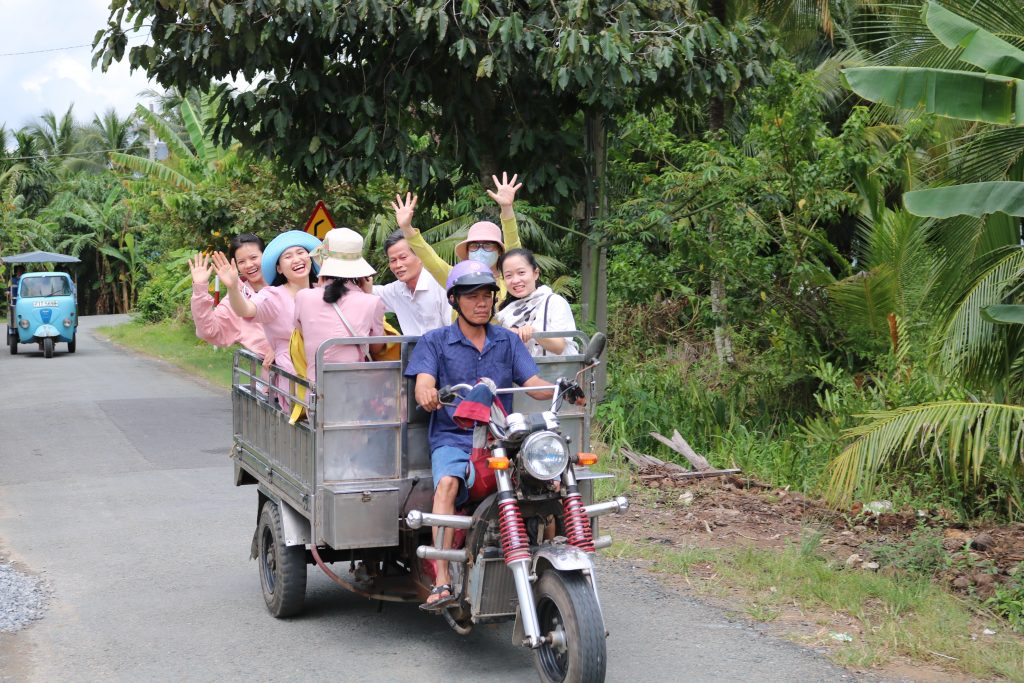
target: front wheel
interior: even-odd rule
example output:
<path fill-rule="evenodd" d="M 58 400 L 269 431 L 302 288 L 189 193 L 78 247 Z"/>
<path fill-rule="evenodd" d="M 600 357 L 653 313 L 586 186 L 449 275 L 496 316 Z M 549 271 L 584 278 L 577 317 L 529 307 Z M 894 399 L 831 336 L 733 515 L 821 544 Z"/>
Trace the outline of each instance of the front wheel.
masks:
<path fill-rule="evenodd" d="M 43 350 L 45 358 L 52 358 L 54 351 L 54 342 L 52 337 L 46 337 L 43 341 Z"/>
<path fill-rule="evenodd" d="M 607 659 L 605 630 L 597 597 L 585 577 L 579 573 L 564 573 L 549 569 L 542 575 L 535 588 L 538 618 L 541 634 L 548 641 L 534 652 L 536 668 L 543 683 L 598 683 L 605 680 Z"/>
<path fill-rule="evenodd" d="M 307 575 L 304 546 L 289 546 L 285 545 L 280 511 L 275 503 L 267 502 L 262 509 L 257 532 L 258 544 L 258 561 L 263 595 L 268 609 L 274 616 L 280 618 L 292 616 L 299 613 L 303 607 Z"/>

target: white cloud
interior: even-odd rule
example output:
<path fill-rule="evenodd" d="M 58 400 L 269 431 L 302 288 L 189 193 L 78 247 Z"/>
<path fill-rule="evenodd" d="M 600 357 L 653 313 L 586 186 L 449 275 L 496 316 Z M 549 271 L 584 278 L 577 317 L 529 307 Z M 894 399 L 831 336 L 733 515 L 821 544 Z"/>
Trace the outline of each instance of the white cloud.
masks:
<path fill-rule="evenodd" d="M 92 68 L 90 47 L 69 47 L 91 44 L 95 32 L 106 24 L 109 13 L 107 0 L 0 0 L 0 54 L 0 92 L 5 93 L 0 103 L 0 125 L 17 128 L 36 118 L 47 109 L 62 114 L 73 102 L 76 119 L 84 123 L 112 106 L 123 116 L 128 114 L 141 99 L 138 93 L 148 88 L 160 89 L 139 72 L 130 75 L 126 62 L 113 63 L 106 73 Z M 140 44 L 140 40 L 132 40 L 131 45 Z"/>

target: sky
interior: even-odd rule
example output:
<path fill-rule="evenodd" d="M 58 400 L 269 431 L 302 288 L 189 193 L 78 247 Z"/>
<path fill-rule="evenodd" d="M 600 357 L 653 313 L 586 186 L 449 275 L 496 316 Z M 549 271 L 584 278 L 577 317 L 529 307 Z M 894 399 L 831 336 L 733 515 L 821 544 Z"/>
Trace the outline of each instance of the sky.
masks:
<path fill-rule="evenodd" d="M 8 130 L 21 128 L 49 109 L 61 116 L 73 102 L 76 121 L 86 123 L 112 106 L 124 117 L 140 102 L 149 102 L 138 93 L 148 89 L 160 89 L 139 71 L 129 75 L 127 53 L 121 63 L 113 63 L 106 73 L 91 68 L 91 47 L 55 50 L 51 49 L 79 45 L 91 45 L 96 31 L 105 26 L 109 15 L 108 0 L 0 0 L 0 121 Z M 129 39 L 129 46 L 145 43 L 145 37 Z M 53 50 L 34 54 L 13 54 L 40 50 Z"/>

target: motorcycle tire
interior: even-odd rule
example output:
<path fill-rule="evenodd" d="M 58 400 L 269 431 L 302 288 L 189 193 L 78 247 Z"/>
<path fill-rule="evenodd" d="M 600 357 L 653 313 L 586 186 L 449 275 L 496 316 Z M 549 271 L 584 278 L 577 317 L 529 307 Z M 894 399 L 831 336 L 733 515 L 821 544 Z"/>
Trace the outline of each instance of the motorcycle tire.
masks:
<path fill-rule="evenodd" d="M 535 666 L 543 683 L 599 683 L 605 680 L 607 661 L 606 636 L 603 620 L 597 598 L 586 578 L 578 572 L 560 572 L 552 569 L 543 573 L 534 590 L 541 636 L 553 636 L 554 643 L 546 644 L 534 651 Z"/>
<path fill-rule="evenodd" d="M 268 610 L 278 619 L 296 615 L 303 610 L 307 576 L 306 555 L 304 546 L 287 546 L 285 543 L 280 511 L 275 503 L 269 501 L 264 504 L 260 515 L 257 533 L 257 555 L 263 595 Z"/>
<path fill-rule="evenodd" d="M 48 337 L 43 340 L 43 352 L 45 358 L 52 358 L 54 353 L 54 342 L 52 338 Z"/>

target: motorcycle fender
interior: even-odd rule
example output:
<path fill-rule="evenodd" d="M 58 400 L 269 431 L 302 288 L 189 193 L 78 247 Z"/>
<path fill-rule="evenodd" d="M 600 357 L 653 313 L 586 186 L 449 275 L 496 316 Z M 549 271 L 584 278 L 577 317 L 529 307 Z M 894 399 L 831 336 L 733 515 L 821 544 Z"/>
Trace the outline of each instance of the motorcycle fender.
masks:
<path fill-rule="evenodd" d="M 532 567 L 532 573 L 537 574 L 538 566 L 542 560 L 555 570 L 559 571 L 594 570 L 593 560 L 590 555 L 577 547 L 570 545 L 544 545 L 539 548 L 533 556 Z"/>
<path fill-rule="evenodd" d="M 48 324 L 44 324 L 37 327 L 34 333 L 34 336 L 41 339 L 48 337 L 59 337 L 60 334 L 55 326 Z"/>

